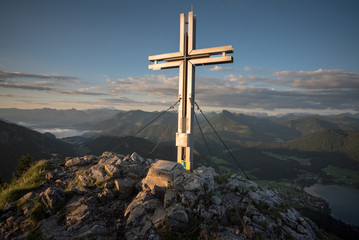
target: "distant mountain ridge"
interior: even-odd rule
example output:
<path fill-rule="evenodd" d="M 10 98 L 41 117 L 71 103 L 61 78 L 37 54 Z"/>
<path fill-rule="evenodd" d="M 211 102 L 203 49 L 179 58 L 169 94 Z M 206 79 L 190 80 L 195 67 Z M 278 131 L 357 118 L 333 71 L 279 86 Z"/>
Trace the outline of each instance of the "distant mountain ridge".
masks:
<path fill-rule="evenodd" d="M 124 112 L 119 113 L 112 117 L 103 121 L 97 122 L 96 124 L 92 125 L 92 129 L 97 130 L 102 130 L 101 134 L 105 135 L 122 137 L 125 136 L 130 136 L 134 134 L 147 124 L 159 116 L 160 112 L 147 112 L 139 110 L 132 111 Z M 172 141 L 175 136 L 175 132 L 177 128 L 177 114 L 173 112 L 166 112 L 159 118 L 146 128 L 139 134 L 137 136 L 153 141 L 157 141 L 162 134 L 165 130 L 170 124 L 170 128 L 167 135 L 165 137 L 164 141 Z"/>
<path fill-rule="evenodd" d="M 119 110 L 104 109 L 76 110 L 77 109 L 60 110 L 47 108 L 37 109 L 28 109 L 6 108 L 0 108 L 0 118 L 5 119 L 11 122 L 18 123 L 25 125 L 44 126 L 53 127 L 76 126 L 87 125 L 92 122 L 97 121 L 108 118 L 113 115 L 119 112 Z"/>

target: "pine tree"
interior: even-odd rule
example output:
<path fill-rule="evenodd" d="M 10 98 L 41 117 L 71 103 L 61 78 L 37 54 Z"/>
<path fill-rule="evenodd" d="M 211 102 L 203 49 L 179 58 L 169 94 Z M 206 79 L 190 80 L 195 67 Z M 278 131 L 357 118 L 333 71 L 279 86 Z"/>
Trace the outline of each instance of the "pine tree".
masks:
<path fill-rule="evenodd" d="M 26 170 L 30 168 L 30 167 L 33 162 L 33 160 L 30 154 L 28 152 L 26 155 L 22 155 L 18 162 L 18 164 L 15 170 L 15 177 L 20 177 Z"/>

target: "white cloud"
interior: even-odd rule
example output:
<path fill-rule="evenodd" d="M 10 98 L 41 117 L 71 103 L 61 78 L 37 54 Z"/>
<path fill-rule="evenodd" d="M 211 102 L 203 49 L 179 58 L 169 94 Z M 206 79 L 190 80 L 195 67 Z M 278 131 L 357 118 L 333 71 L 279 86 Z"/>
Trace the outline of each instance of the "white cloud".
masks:
<path fill-rule="evenodd" d="M 0 79 L 20 78 L 24 78 L 43 79 L 52 79 L 61 81 L 77 83 L 81 83 L 81 81 L 79 79 L 79 78 L 71 76 L 64 76 L 56 74 L 36 74 L 28 73 L 14 72 L 0 71 Z"/>
<path fill-rule="evenodd" d="M 320 69 L 313 71 L 302 71 L 294 72 L 286 71 L 274 72 L 271 74 L 279 79 L 283 83 L 291 86 L 295 88 L 310 89 L 359 89 L 359 74 L 355 73 L 348 72 L 344 72 L 340 70 L 327 70 Z"/>
<path fill-rule="evenodd" d="M 213 71 L 236 71 L 236 70 L 230 67 L 225 67 L 216 65 L 208 70 Z"/>

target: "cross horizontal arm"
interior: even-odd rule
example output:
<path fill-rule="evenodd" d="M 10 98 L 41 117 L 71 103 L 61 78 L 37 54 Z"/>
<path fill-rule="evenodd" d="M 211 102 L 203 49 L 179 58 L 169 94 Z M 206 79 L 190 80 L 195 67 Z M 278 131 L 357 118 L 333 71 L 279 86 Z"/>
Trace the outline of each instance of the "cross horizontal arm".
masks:
<path fill-rule="evenodd" d="M 212 55 L 224 53 L 233 53 L 233 50 L 232 45 L 228 45 L 228 46 L 215 47 L 211 48 L 197 49 L 192 50 L 189 54 L 191 56 L 201 54 L 210 54 Z"/>
<path fill-rule="evenodd" d="M 219 57 L 215 57 L 203 58 L 191 59 L 190 62 L 195 65 L 204 65 L 218 63 L 229 63 L 233 62 L 233 60 L 232 56 L 223 56 Z"/>
<path fill-rule="evenodd" d="M 157 63 L 150 65 L 148 65 L 148 67 L 149 69 L 158 70 L 171 68 L 175 68 L 180 66 L 183 62 L 184 61 L 170 61 L 172 62 Z"/>
<path fill-rule="evenodd" d="M 148 60 L 153 62 L 156 61 L 163 61 L 168 59 L 175 58 L 183 56 L 183 54 L 179 52 L 174 52 L 176 53 L 171 53 L 156 55 L 150 56 L 149 55 Z"/>

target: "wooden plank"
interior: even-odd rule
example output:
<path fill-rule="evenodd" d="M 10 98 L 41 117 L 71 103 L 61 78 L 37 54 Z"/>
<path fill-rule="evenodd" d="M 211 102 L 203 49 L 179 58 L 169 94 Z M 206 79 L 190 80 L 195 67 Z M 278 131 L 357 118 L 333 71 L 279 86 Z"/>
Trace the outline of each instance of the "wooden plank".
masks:
<path fill-rule="evenodd" d="M 187 16 L 183 13 L 181 14 L 180 15 L 180 33 L 179 50 L 182 56 L 183 54 L 184 56 L 185 46 L 185 40 L 187 29 L 186 30 L 187 23 L 186 25 L 187 20 Z"/>
<path fill-rule="evenodd" d="M 229 53 L 233 53 L 233 49 L 232 45 L 228 45 L 228 46 L 215 47 L 211 48 L 197 49 L 192 50 L 189 55 L 205 54 L 220 54 L 224 52 Z"/>
<path fill-rule="evenodd" d="M 188 55 L 194 48 L 195 50 L 195 16 L 193 15 L 193 11 L 190 11 L 188 14 Z"/>
<path fill-rule="evenodd" d="M 149 65 L 148 66 L 149 69 L 158 70 L 164 69 L 173 68 L 179 67 L 182 63 L 184 61 L 174 61 L 170 62 L 160 63 Z"/>
<path fill-rule="evenodd" d="M 175 52 L 173 53 L 169 53 L 157 55 L 150 56 L 149 55 L 148 60 L 153 62 L 156 61 L 165 61 L 169 59 L 183 56 L 184 55 L 179 52 Z"/>
<path fill-rule="evenodd" d="M 226 63 L 233 62 L 233 57 L 231 56 L 223 56 L 219 57 L 215 57 L 205 58 L 191 59 L 190 62 L 195 65 L 204 65 L 218 63 Z"/>

